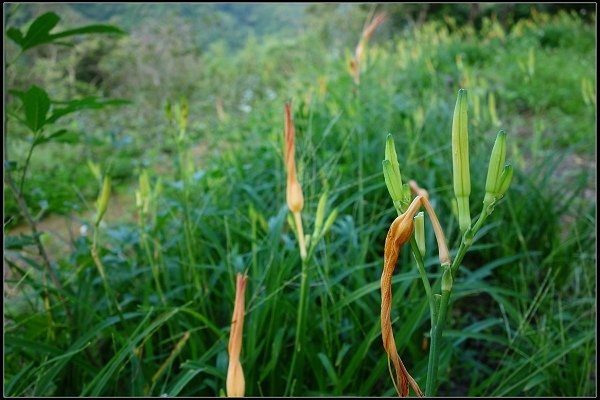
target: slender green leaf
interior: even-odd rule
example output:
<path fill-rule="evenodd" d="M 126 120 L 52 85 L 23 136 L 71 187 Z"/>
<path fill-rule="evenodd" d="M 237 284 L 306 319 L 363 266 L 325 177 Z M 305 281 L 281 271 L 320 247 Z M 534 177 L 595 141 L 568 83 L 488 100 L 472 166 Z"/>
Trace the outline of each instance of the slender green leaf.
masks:
<path fill-rule="evenodd" d="M 68 30 L 52 34 L 49 32 L 60 22 L 60 18 L 55 12 L 48 12 L 38 17 L 30 26 L 25 36 L 17 28 L 9 28 L 7 32 L 7 36 L 21 47 L 23 51 L 39 45 L 51 43 L 56 44 L 66 44 L 57 42 L 57 39 L 78 35 L 89 34 L 125 34 L 127 33 L 115 26 L 106 24 L 94 24 Z"/>
<path fill-rule="evenodd" d="M 126 34 L 126 32 L 115 26 L 111 25 L 99 24 L 94 25 L 90 25 L 82 27 L 60 32 L 49 36 L 53 40 L 60 38 L 76 35 L 87 34 Z"/>
<path fill-rule="evenodd" d="M 150 311 L 130 336 L 126 343 L 115 355 L 111 360 L 96 376 L 89 385 L 84 388 L 81 396 L 99 397 L 104 389 L 118 369 L 122 367 L 126 360 L 133 355 L 133 349 L 137 346 L 157 329 L 172 317 L 179 312 L 179 309 L 175 309 L 162 315 L 147 326 L 146 325 L 151 315 Z"/>
<path fill-rule="evenodd" d="M 100 109 L 109 106 L 120 106 L 130 104 L 130 101 L 123 99 L 118 99 L 102 100 L 95 97 L 88 97 L 83 99 L 70 101 L 65 103 L 63 102 L 52 102 L 55 104 L 64 104 L 67 106 L 60 108 L 55 108 L 50 116 L 47 120 L 48 123 L 53 123 L 67 114 L 86 109 Z"/>

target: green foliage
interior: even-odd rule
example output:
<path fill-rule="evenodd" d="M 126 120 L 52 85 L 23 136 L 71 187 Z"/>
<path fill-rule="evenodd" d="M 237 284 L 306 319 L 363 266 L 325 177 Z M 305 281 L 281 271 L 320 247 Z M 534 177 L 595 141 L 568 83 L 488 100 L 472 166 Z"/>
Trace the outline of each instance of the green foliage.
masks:
<path fill-rule="evenodd" d="M 124 34 L 125 32 L 118 28 L 110 25 L 92 25 L 51 34 L 50 33 L 60 20 L 60 17 L 55 13 L 49 12 L 40 16 L 34 21 L 24 35 L 18 28 L 8 28 L 6 35 L 21 47 L 22 51 L 24 51 L 40 45 L 54 42 L 57 43 L 57 39 L 78 35 L 87 34 L 111 33 L 116 34 Z"/>

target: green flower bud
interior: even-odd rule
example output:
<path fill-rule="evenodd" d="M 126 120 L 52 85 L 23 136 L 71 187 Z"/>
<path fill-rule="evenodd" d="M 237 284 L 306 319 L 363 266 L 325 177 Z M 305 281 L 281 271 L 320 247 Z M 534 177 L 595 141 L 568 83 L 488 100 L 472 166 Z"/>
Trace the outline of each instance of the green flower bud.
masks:
<path fill-rule="evenodd" d="M 467 93 L 465 89 L 460 89 L 455 107 L 452 128 L 452 147 L 454 190 L 457 201 L 459 220 L 459 224 L 461 231 L 467 230 L 471 225 L 471 220 L 469 206 L 469 197 L 471 189 L 469 165 L 468 130 L 467 101 Z"/>
<path fill-rule="evenodd" d="M 88 159 L 87 162 L 89 168 L 92 173 L 99 183 L 102 179 L 101 173 L 99 165 Z"/>
<path fill-rule="evenodd" d="M 338 213 L 338 209 L 336 207 L 329 215 L 326 221 L 323 229 L 322 234 L 324 234 L 330 229 L 334 222 L 337 217 Z"/>
<path fill-rule="evenodd" d="M 501 169 L 504 164 L 506 152 L 506 133 L 502 130 L 500 130 L 497 135 L 490 158 L 486 182 L 485 188 L 486 192 L 484 202 L 485 204 L 489 204 L 497 197 L 499 184 L 499 180 L 501 173 Z"/>
<path fill-rule="evenodd" d="M 111 187 L 111 176 L 105 176 L 104 178 L 103 185 L 102 189 L 97 201 L 97 215 L 95 225 L 98 226 L 102 219 L 107 209 L 108 203 L 110 197 Z"/>
<path fill-rule="evenodd" d="M 399 209 L 403 212 L 406 208 L 402 206 L 403 200 L 403 187 L 402 180 L 392 135 L 389 133 L 386 139 L 385 158 L 382 163 L 385 182 L 395 207 Z"/>
<path fill-rule="evenodd" d="M 414 218 L 414 233 L 416 242 L 422 257 L 426 256 L 425 255 L 425 239 L 424 216 L 424 212 L 419 212 Z"/>
<path fill-rule="evenodd" d="M 329 193 L 325 192 L 320 197 L 316 213 L 315 220 L 315 235 L 318 235 L 321 230 L 323 223 L 326 204 L 327 202 L 328 194 Z"/>
<path fill-rule="evenodd" d="M 507 164 L 504 168 L 499 178 L 499 183 L 497 191 L 499 198 L 502 198 L 508 189 L 512 180 L 513 174 L 513 168 L 511 164 Z"/>
<path fill-rule="evenodd" d="M 400 182 L 402 182 L 399 167 L 396 150 L 395 151 L 395 146 L 392 135 L 388 134 L 386 138 L 385 156 L 385 160 L 389 160 L 392 164 L 394 171 L 395 176 L 397 176 Z"/>
<path fill-rule="evenodd" d="M 387 189 L 391 197 L 394 202 L 402 200 L 402 183 L 395 179 L 394 174 L 394 169 L 391 162 L 388 160 L 383 160 L 382 163 L 384 177 Z"/>

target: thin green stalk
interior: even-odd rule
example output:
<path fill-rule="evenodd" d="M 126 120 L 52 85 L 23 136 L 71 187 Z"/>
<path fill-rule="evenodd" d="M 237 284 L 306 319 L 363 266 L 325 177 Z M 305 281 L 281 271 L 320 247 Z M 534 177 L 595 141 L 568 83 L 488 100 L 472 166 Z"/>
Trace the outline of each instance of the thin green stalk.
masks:
<path fill-rule="evenodd" d="M 435 395 L 435 391 L 437 380 L 437 376 L 439 364 L 440 346 L 449 304 L 449 300 L 451 291 L 447 290 L 442 292 L 438 317 L 435 321 L 435 325 L 432 329 L 432 334 L 428 370 L 428 377 L 426 385 L 425 394 L 426 397 L 430 397 Z"/>
<path fill-rule="evenodd" d="M 186 162 L 187 160 L 185 151 L 182 145 L 182 139 L 176 138 L 180 175 L 183 182 L 183 192 L 184 222 L 183 220 L 185 250 L 187 254 L 188 261 L 184 273 L 185 281 L 194 283 L 194 288 L 190 289 L 190 293 L 196 293 L 196 288 L 200 289 L 200 292 L 205 296 L 207 288 L 204 286 L 207 281 L 203 270 L 200 271 L 200 282 L 197 275 L 194 273 L 195 255 L 194 257 L 195 242 L 193 239 L 192 226 L 190 214 L 189 187 L 189 179 Z M 209 316 L 205 301 L 201 301 L 200 306 L 203 314 Z"/>
<path fill-rule="evenodd" d="M 97 240 L 99 227 L 95 226 L 94 232 L 91 253 L 92 257 L 102 279 L 104 285 L 105 291 L 110 300 L 108 301 L 109 311 L 112 315 L 113 311 L 111 304 L 111 301 L 115 303 L 121 322 L 124 322 L 124 319 L 121 308 L 116 298 L 116 297 L 109 284 L 104 267 L 99 256 L 97 248 Z"/>
<path fill-rule="evenodd" d="M 422 280 L 423 284 L 429 303 L 432 320 L 435 320 L 437 313 L 434 302 L 433 295 L 430 283 L 426 273 L 424 263 L 417 245 L 414 235 L 410 240 L 411 248 L 412 252 L 417 264 L 417 268 L 420 276 Z"/>
<path fill-rule="evenodd" d="M 425 397 L 435 396 L 439 364 L 439 356 L 442 336 L 449 306 L 449 301 L 451 293 L 451 288 L 442 292 L 437 318 L 432 317 L 431 344 L 428 365 L 427 384 L 426 382 Z M 473 237 L 482 226 L 488 215 L 484 209 L 480 215 L 475 225 L 464 234 L 456 256 L 451 265 L 451 270 L 453 279 L 466 253 L 473 242 Z"/>
<path fill-rule="evenodd" d="M 38 233 L 37 226 L 31 214 L 21 191 L 18 190 L 14 181 L 10 173 L 5 173 L 4 180 L 13 194 L 22 215 L 26 220 L 29 226 L 40 256 L 42 258 L 46 271 L 57 290 L 57 296 L 60 303 L 64 305 L 65 312 L 69 320 L 73 323 L 73 317 L 70 310 L 68 302 L 62 297 L 63 286 L 58 276 L 51 263 L 47 253 Z"/>
<path fill-rule="evenodd" d="M 23 189 L 26 176 L 28 167 L 29 166 L 33 151 L 36 145 L 37 135 L 38 134 L 34 134 L 34 137 L 31 145 L 28 151 L 28 152 L 23 169 L 23 172 L 20 180 L 19 189 L 20 193 L 23 193 Z"/>
<path fill-rule="evenodd" d="M 425 289 L 430 308 L 430 313 L 432 320 L 432 326 L 437 314 L 437 308 L 436 310 L 433 294 L 429 280 L 426 273 L 423 259 L 418 247 L 414 234 L 410 240 L 411 250 L 417 264 L 417 268 Z M 401 209 L 395 207 L 395 208 L 399 217 L 402 213 Z"/>
<path fill-rule="evenodd" d="M 297 320 L 295 338 L 294 347 L 290 369 L 286 385 L 285 394 L 287 396 L 295 371 L 295 367 L 301 352 L 302 352 L 302 341 L 304 340 L 305 324 L 307 308 L 307 303 L 309 291 L 308 282 L 308 258 L 305 258 L 302 263 L 301 279 L 300 296 L 300 300 L 298 304 Z M 303 371 L 300 368 L 300 373 Z M 301 378 L 296 381 L 301 381 Z M 293 392 L 288 394 L 293 395 Z"/>
<path fill-rule="evenodd" d="M 142 247 L 143 247 L 151 267 L 152 272 L 156 287 L 156 289 L 163 304 L 166 305 L 166 301 L 162 287 L 160 283 L 160 271 L 155 261 L 153 256 L 149 245 L 148 240 L 145 223 L 145 216 L 141 208 L 140 210 L 140 225 L 141 233 Z"/>

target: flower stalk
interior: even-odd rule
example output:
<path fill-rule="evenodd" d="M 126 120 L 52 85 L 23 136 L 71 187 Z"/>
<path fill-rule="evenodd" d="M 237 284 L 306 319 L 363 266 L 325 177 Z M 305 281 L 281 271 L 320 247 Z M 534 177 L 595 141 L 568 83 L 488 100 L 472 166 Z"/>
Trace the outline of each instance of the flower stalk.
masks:
<path fill-rule="evenodd" d="M 237 273 L 236 278 L 236 290 L 234 308 L 231 325 L 230 337 L 228 344 L 229 363 L 228 368 L 226 382 L 227 397 L 244 397 L 245 391 L 245 380 L 242 366 L 240 361 L 240 357 L 242 346 L 243 329 L 245 312 L 245 293 L 247 281 L 247 276 Z"/>
<path fill-rule="evenodd" d="M 430 306 L 431 324 L 431 341 L 428 364 L 425 396 L 435 396 L 442 338 L 450 303 L 450 298 L 456 273 L 467 251 L 473 243 L 475 236 L 493 210 L 495 203 L 504 196 L 512 181 L 513 169 L 509 164 L 504 166 L 506 147 L 506 135 L 503 131 L 499 132 L 490 158 L 483 209 L 472 228 L 469 207 L 470 183 L 468 156 L 468 142 L 466 112 L 466 91 L 460 89 L 454 115 L 452 136 L 454 191 L 457 199 L 459 212 L 459 223 L 462 234 L 462 239 L 454 260 L 450 258 L 445 236 L 429 198 L 428 192 L 417 184 L 414 180 L 410 180 L 408 185 L 402 185 L 399 169 L 392 160 L 396 155 L 392 139 L 388 136 L 383 164 L 384 178 L 398 216 L 391 225 L 386 238 L 384 258 L 384 268 L 381 279 L 382 301 L 381 316 L 382 336 L 385 350 L 396 371 L 394 385 L 400 396 L 408 396 L 410 384 L 418 397 L 423 395 L 415 381 L 408 373 L 396 351 L 396 347 L 391 329 L 391 278 L 402 245 L 410 240 L 411 246 Z M 437 241 L 441 271 L 441 278 L 432 286 L 440 288 L 441 294 L 433 292 L 422 261 L 425 255 L 422 221 L 422 213 L 413 219 L 420 207 L 424 207 L 430 218 Z M 416 196 L 408 207 L 404 207 L 407 196 L 405 190 L 408 186 Z M 414 238 L 412 234 L 414 223 L 418 227 Z"/>

